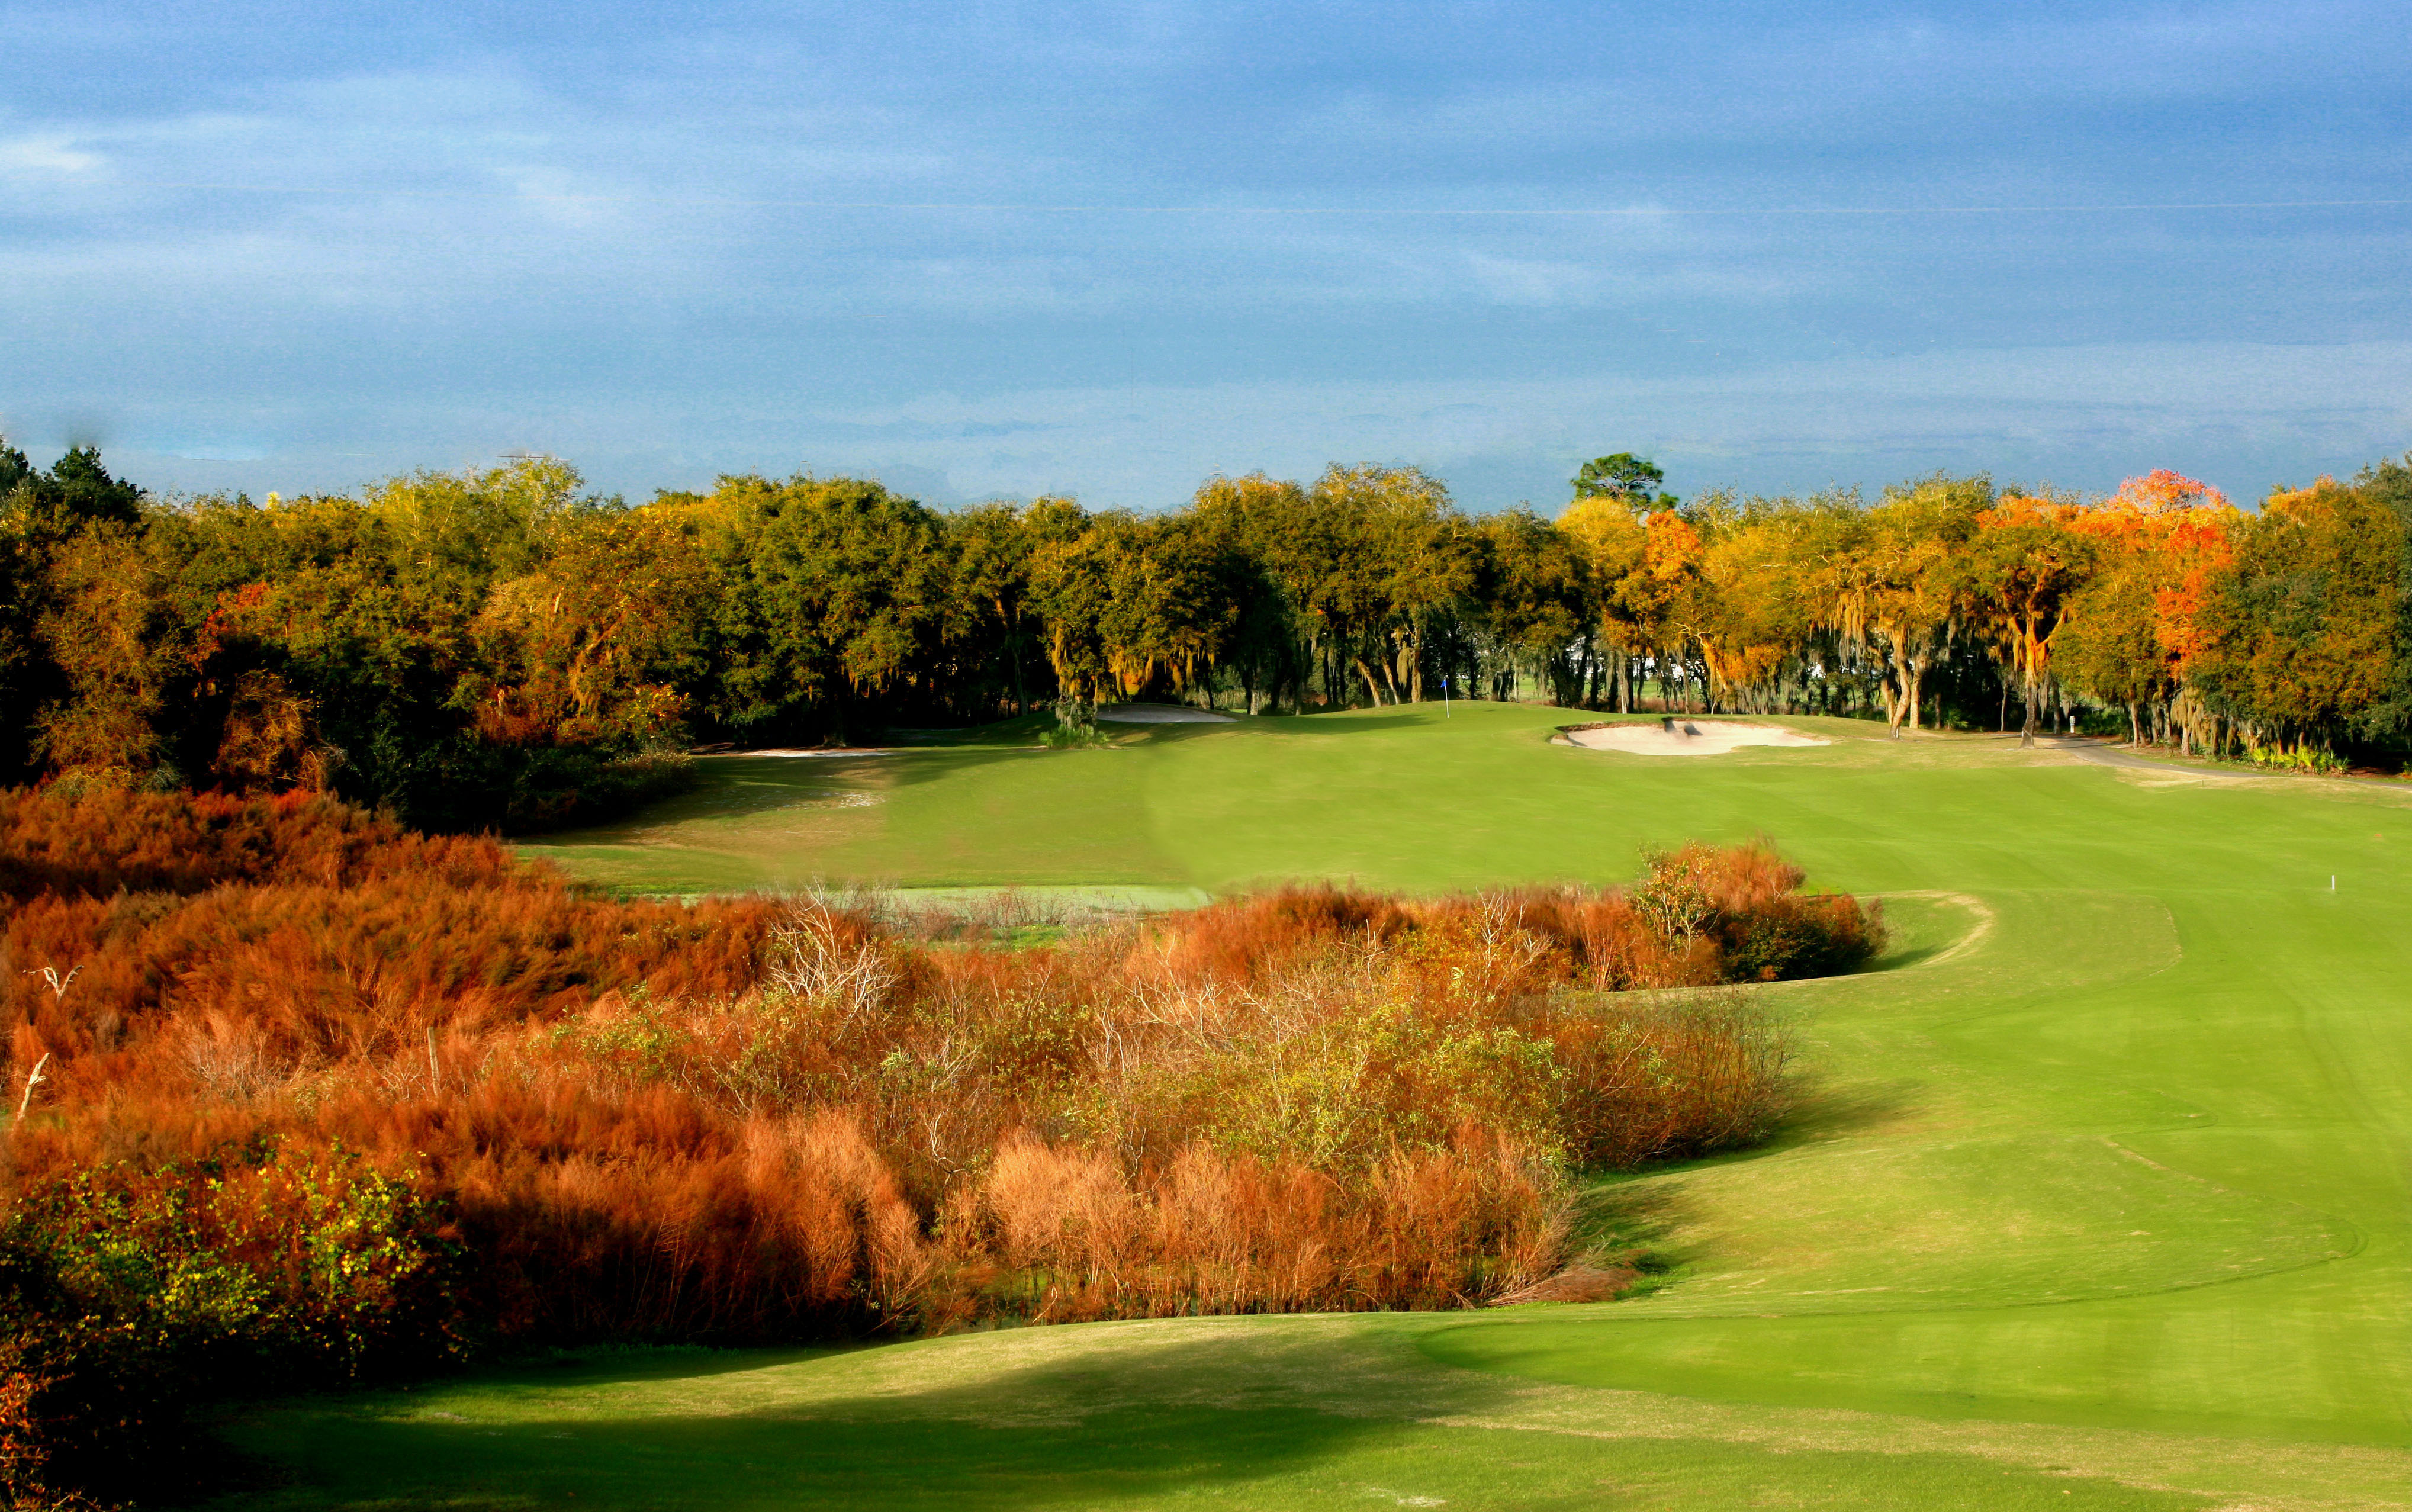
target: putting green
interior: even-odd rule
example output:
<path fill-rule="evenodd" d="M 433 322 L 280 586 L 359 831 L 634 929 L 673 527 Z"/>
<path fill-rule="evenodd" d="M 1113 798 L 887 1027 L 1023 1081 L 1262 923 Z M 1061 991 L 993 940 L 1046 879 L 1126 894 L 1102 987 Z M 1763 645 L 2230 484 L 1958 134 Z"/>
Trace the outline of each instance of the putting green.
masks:
<path fill-rule="evenodd" d="M 1547 745 L 1555 711 L 1465 706 L 1152 730 L 1122 749 L 1055 754 L 969 747 L 831 763 L 802 801 L 713 794 L 774 780 L 742 765 L 663 822 L 544 847 L 575 872 L 672 891 L 837 875 L 951 887 L 1050 882 L 1226 888 L 1259 878 L 1322 874 L 1413 888 L 1632 873 L 1642 844 L 1767 834 L 1824 885 L 1885 895 L 1900 938 L 1883 972 L 1762 990 L 1798 1035 L 1802 1111 L 1772 1147 L 1599 1186 L 1602 1218 L 1680 1262 L 1668 1285 L 1625 1302 L 1473 1314 L 1192 1321 L 1005 1331 L 830 1355 L 631 1355 L 253 1413 L 235 1436 L 295 1478 L 244 1505 L 377 1506 L 1129 1506 L 1203 1498 L 1232 1506 L 2412 1506 L 2412 884 L 2405 788 L 2302 781 L 2218 783 L 2104 768 L 1972 737 L 1887 742 L 1842 722 L 1798 721 L 1838 744 L 1674 760 Z M 816 811 L 828 790 L 878 792 L 878 801 Z"/>

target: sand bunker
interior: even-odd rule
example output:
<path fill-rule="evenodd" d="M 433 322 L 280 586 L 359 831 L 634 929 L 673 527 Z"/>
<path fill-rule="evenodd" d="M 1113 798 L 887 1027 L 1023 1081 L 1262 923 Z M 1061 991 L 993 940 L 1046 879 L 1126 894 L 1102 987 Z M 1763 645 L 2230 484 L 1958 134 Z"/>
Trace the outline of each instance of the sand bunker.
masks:
<path fill-rule="evenodd" d="M 1095 715 L 1097 721 L 1128 724 L 1233 723 L 1233 716 L 1191 707 L 1147 704 L 1119 704 L 1100 707 Z"/>
<path fill-rule="evenodd" d="M 816 747 L 813 748 L 765 748 L 694 753 L 702 756 L 721 756 L 750 759 L 771 757 L 794 758 L 844 758 L 898 754 L 896 748 Z"/>
<path fill-rule="evenodd" d="M 1655 725 L 1629 724 L 1570 728 L 1562 732 L 1563 740 L 1588 748 L 1657 756 L 1699 756 L 1724 754 L 1743 746 L 1816 746 L 1829 744 L 1828 741 L 1780 727 L 1716 720 L 1669 717 Z"/>

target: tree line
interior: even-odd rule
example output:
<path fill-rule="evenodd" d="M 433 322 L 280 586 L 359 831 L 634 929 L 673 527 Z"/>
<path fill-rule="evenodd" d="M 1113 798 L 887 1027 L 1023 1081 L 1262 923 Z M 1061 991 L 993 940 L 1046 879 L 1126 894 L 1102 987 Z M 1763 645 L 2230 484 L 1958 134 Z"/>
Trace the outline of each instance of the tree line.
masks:
<path fill-rule="evenodd" d="M 689 742 L 859 742 L 898 727 L 958 725 L 1147 697 L 1284 714 L 1451 698 L 1537 698 L 1573 708 L 1851 714 L 1905 726 L 2110 727 L 2199 751 L 2318 767 L 2399 741 L 2412 718 L 2412 467 L 2392 460 L 2239 509 L 2205 484 L 2158 470 L 2097 499 L 1941 474 L 1862 495 L 1673 497 L 1648 461 L 1622 453 L 1585 464 L 1562 512 L 1469 513 L 1416 467 L 1335 464 L 1311 482 L 1218 476 L 1176 510 L 1091 510 L 1066 497 L 938 511 L 863 479 L 740 477 L 635 505 L 594 495 L 557 460 L 391 478 L 344 495 L 160 498 L 110 474 L 90 448 L 40 469 L 0 443 L 0 781 L 56 775 L 135 786 L 331 790 L 442 829 L 541 824 L 669 781 Z"/>

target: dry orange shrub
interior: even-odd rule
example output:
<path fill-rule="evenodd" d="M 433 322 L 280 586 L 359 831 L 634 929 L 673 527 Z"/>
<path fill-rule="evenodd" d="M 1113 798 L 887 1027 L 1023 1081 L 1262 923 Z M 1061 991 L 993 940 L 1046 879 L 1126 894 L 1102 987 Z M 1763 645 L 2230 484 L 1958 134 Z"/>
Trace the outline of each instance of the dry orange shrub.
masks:
<path fill-rule="evenodd" d="M 1758 1014 L 1714 994 L 1612 998 L 1598 994 L 1850 968 L 1876 947 L 1881 925 L 1850 899 L 1801 896 L 1800 873 L 1762 848 L 1674 852 L 1631 890 L 1562 888 L 1419 901 L 1301 888 L 1076 934 L 1044 949 L 928 944 L 846 909 L 744 899 L 684 905 L 586 897 L 486 840 L 428 840 L 325 800 L 0 794 L 0 1008 L 14 1025 L 12 1091 L 50 1057 L 9 1143 L 11 1192 L 48 1191 L 76 1171 L 137 1170 L 236 1149 L 344 1147 L 444 1202 L 466 1262 L 461 1303 L 471 1323 L 505 1339 L 780 1339 L 1028 1317 L 1467 1305 L 1533 1286 L 1567 1262 L 1569 1173 L 1714 1150 L 1758 1136 L 1777 1111 L 1783 1046 Z"/>

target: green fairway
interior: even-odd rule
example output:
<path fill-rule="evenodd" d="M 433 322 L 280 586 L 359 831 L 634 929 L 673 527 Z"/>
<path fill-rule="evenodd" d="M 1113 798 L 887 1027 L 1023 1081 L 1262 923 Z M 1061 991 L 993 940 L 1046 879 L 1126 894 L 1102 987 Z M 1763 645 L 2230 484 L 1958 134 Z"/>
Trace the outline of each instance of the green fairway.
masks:
<path fill-rule="evenodd" d="M 286 1478 L 240 1504 L 299 1507 L 1131 1506 L 1198 1501 L 1240 1507 L 2359 1507 L 2412 1505 L 2412 787 L 2120 771 L 1974 736 L 1886 741 L 1845 722 L 1790 721 L 1837 743 L 1696 758 L 1638 756 L 1548 744 L 1561 711 L 1468 705 L 1145 730 L 1116 749 L 1061 753 L 971 744 L 846 758 L 719 759 L 705 787 L 643 822 L 528 847 L 580 874 L 630 888 L 680 892 L 846 878 L 939 888 L 1077 884 L 1216 888 L 1308 875 L 1419 889 L 1634 874 L 1643 844 L 1766 834 L 1822 886 L 1886 896 L 1897 944 L 1881 972 L 1760 989 L 1797 1034 L 1802 1100 L 1790 1128 L 1767 1149 L 1598 1186 L 1604 1219 L 1677 1262 L 1669 1284 L 1627 1301 L 1475 1314 L 1184 1321 L 994 1332 L 830 1355 L 611 1355 L 397 1393 L 302 1402 L 246 1416 L 234 1437 Z"/>

